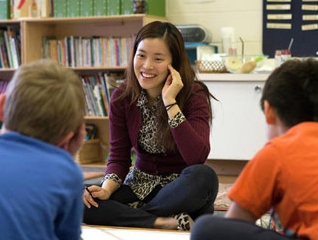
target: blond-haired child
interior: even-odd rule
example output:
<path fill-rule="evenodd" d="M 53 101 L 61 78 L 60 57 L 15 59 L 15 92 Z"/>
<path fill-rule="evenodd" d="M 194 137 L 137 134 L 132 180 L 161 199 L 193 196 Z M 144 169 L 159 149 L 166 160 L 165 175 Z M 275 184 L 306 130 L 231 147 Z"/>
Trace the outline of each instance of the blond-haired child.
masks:
<path fill-rule="evenodd" d="M 2 239 L 36 240 L 53 239 L 78 240 L 80 236 L 83 210 L 82 196 L 83 192 L 83 176 L 80 168 L 72 158 L 81 146 L 85 133 L 85 127 L 83 123 L 84 96 L 79 78 L 72 70 L 65 68 L 50 60 L 42 60 L 32 63 L 23 65 L 17 70 L 8 86 L 5 97 L 1 98 L 0 107 L 5 100 L 4 109 L 4 124 L 0 138 L 0 160 L 2 165 L 0 169 L 0 229 Z"/>

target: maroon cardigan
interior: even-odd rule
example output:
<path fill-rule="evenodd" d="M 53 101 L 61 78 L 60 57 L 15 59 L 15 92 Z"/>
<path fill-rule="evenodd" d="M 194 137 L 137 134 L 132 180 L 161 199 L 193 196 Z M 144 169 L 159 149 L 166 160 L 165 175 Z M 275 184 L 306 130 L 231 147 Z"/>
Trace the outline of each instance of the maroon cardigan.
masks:
<path fill-rule="evenodd" d="M 182 112 L 187 119 L 178 126 L 171 130 L 178 149 L 176 152 L 164 154 L 149 154 L 138 147 L 138 135 L 142 122 L 142 117 L 140 109 L 136 106 L 136 102 L 131 105 L 128 97 L 122 100 L 116 101 L 111 103 L 109 116 L 110 122 L 110 157 L 107 164 L 106 174 L 112 173 L 116 173 L 120 179 L 124 180 L 131 166 L 131 148 L 134 147 L 137 157 L 135 164 L 136 168 L 146 173 L 154 175 L 168 175 L 174 173 L 180 173 L 185 167 L 196 164 L 203 164 L 206 160 L 210 150 L 209 135 L 210 135 L 209 116 L 208 105 L 206 95 L 204 91 L 200 91 L 202 87 L 196 84 L 192 91 L 199 94 L 192 94 L 186 104 Z M 121 91 L 117 88 L 112 95 L 112 100 L 120 95 Z"/>

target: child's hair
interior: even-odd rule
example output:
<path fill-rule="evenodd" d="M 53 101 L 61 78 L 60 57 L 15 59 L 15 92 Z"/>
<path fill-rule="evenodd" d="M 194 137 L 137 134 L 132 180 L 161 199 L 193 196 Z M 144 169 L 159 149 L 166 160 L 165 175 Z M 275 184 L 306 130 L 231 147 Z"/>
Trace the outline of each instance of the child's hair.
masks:
<path fill-rule="evenodd" d="M 65 135 L 71 131 L 75 132 L 83 122 L 85 101 L 80 79 L 74 71 L 61 66 L 51 60 L 41 60 L 29 64 L 23 65 L 16 71 L 8 86 L 4 110 L 4 125 L 7 130 L 15 131 L 28 136 L 33 137 L 52 144 L 57 144 Z"/>
<path fill-rule="evenodd" d="M 207 87 L 202 82 L 197 80 L 195 73 L 191 65 L 185 49 L 183 38 L 179 30 L 172 24 L 168 22 L 154 21 L 144 26 L 137 34 L 133 47 L 132 54 L 130 57 L 130 62 L 126 72 L 127 84 L 123 90 L 123 94 L 114 101 L 124 98 L 126 96 L 131 96 L 131 102 L 136 101 L 140 95 L 141 91 L 141 88 L 135 75 L 133 62 L 139 43 L 145 39 L 150 38 L 161 38 L 166 44 L 172 57 L 172 67 L 178 71 L 184 85 L 182 89 L 179 93 L 176 99 L 181 110 L 182 110 L 186 102 L 192 93 L 191 91 L 194 84 L 200 85 L 206 94 L 209 107 L 210 119 L 212 119 L 212 113 L 210 100 L 210 96 L 214 98 L 209 92 Z M 168 119 L 167 113 L 162 101 L 158 106 L 157 112 L 158 122 L 158 137 L 169 151 L 175 149 L 175 145 L 167 119 Z"/>
<path fill-rule="evenodd" d="M 261 106 L 264 111 L 264 101 L 267 100 L 274 108 L 278 116 L 287 127 L 291 127 L 299 123 L 307 121 L 318 121 L 318 61 L 311 58 L 302 60 L 296 59 L 287 61 L 274 71 L 269 77 L 265 84 L 261 100 Z"/>

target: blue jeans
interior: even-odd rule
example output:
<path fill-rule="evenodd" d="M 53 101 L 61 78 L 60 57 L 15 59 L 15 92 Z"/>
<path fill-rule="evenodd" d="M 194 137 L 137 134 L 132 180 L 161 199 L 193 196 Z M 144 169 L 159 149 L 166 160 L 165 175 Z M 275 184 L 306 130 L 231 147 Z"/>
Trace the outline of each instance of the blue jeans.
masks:
<path fill-rule="evenodd" d="M 280 234 L 277 232 L 258 226 L 253 223 L 242 220 L 234 219 L 230 219 L 214 216 L 209 215 L 205 215 L 197 219 L 193 226 L 191 230 L 191 240 L 209 240 L 213 239 L 232 240 L 269 240 L 267 239 L 276 240 L 286 240 L 297 239 L 294 237 L 290 237 Z"/>
<path fill-rule="evenodd" d="M 158 186 L 142 201 L 146 204 L 138 209 L 131 208 L 126 204 L 134 202 L 139 200 L 128 185 L 123 185 L 107 200 L 102 200 L 96 199 L 99 205 L 98 209 L 94 207 L 89 208 L 85 207 L 84 214 L 84 223 L 98 225 L 119 226 L 149 228 L 153 228 L 153 224 L 157 217 L 165 217 L 170 216 L 184 212 L 187 213 L 194 219 L 201 215 L 214 212 L 214 203 L 218 190 L 218 179 L 216 174 L 212 168 L 208 166 L 200 164 L 187 167 L 181 173 L 179 177 L 164 187 Z"/>

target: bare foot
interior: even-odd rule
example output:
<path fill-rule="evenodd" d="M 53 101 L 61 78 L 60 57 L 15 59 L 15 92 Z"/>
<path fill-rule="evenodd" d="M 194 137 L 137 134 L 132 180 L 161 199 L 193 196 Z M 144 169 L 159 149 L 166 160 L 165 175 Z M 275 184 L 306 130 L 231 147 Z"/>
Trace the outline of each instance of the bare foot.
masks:
<path fill-rule="evenodd" d="M 178 223 L 176 219 L 172 217 L 159 217 L 155 220 L 154 224 L 154 228 L 164 229 L 173 230 L 177 230 L 178 228 Z"/>

